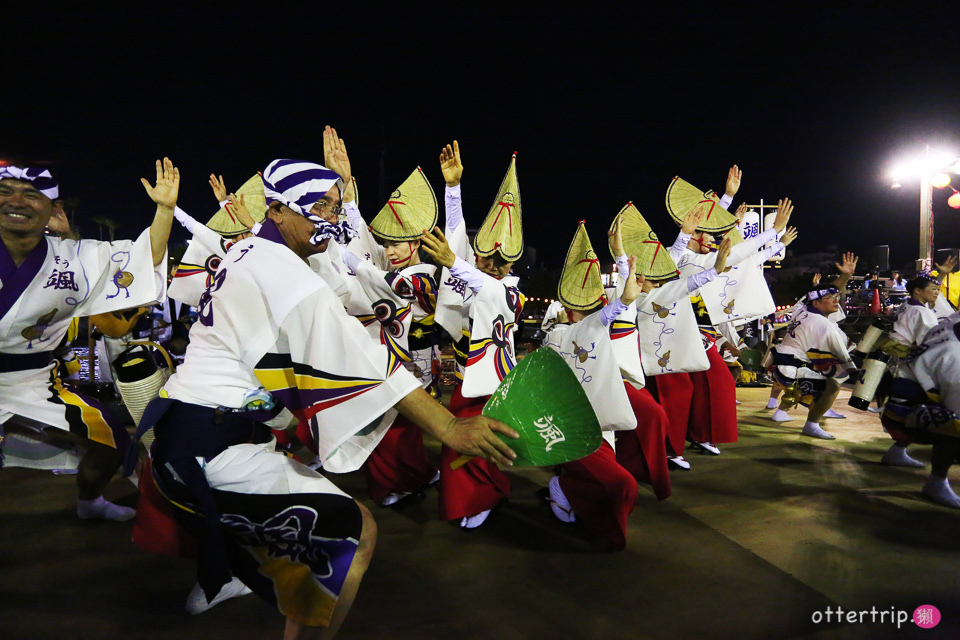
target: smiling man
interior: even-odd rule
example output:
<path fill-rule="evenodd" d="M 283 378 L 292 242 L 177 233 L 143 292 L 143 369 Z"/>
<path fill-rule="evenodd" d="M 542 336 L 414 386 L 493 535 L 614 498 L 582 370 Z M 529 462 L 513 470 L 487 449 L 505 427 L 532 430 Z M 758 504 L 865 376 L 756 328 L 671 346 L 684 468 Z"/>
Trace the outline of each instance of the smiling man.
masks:
<path fill-rule="evenodd" d="M 102 497 L 102 491 L 119 466 L 129 438 L 122 425 L 117 424 L 94 399 L 85 397 L 59 380 L 51 352 L 62 342 L 73 318 L 150 304 L 163 297 L 166 282 L 165 253 L 179 187 L 179 173 L 168 159 L 156 162 L 156 186 L 142 180 L 147 193 L 158 206 L 152 226 L 135 241 L 101 242 L 60 238 L 43 234 L 54 212 L 53 201 L 60 195 L 57 183 L 48 170 L 28 167 L 0 167 L 0 375 L 0 431 L 12 436 L 2 443 L 10 465 L 49 468 L 47 463 L 19 455 L 47 444 L 65 452 L 56 460 L 77 465 L 78 517 L 128 520 L 135 510 L 111 504 Z M 78 460 L 69 454 L 78 447 L 86 453 Z"/>

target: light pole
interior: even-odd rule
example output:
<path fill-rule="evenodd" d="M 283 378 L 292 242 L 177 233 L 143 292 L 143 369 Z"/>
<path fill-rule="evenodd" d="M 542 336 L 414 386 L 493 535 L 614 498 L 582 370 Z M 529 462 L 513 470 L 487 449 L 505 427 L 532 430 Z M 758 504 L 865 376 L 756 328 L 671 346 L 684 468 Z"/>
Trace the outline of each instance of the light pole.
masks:
<path fill-rule="evenodd" d="M 892 176 L 892 188 L 901 188 L 900 178 L 915 177 L 919 179 L 920 189 L 920 231 L 918 257 L 916 264 L 917 269 L 932 267 L 934 254 L 934 218 L 932 204 L 934 187 L 942 188 L 951 183 L 947 172 L 959 173 L 960 165 L 956 154 L 934 151 L 927 144 L 922 154 L 905 163 L 898 165 L 894 170 Z"/>

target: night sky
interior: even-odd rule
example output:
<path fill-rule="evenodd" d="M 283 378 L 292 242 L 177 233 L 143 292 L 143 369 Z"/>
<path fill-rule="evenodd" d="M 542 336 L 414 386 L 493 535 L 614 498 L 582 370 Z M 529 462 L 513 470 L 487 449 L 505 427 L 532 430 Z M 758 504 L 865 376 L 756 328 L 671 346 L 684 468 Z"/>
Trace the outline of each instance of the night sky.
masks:
<path fill-rule="evenodd" d="M 890 244 L 893 265 L 917 257 L 919 192 L 916 182 L 892 191 L 884 174 L 899 156 L 920 153 L 926 144 L 960 152 L 960 84 L 957 80 L 960 16 L 955 3 L 912 3 L 908 12 L 879 9 L 876 2 L 838 8 L 805 1 L 764 4 L 762 13 L 741 3 L 630 3 L 630 8 L 605 8 L 603 3 L 491 9 L 465 9 L 452 2 L 425 10 L 394 2 L 375 11 L 350 2 L 294 12 L 258 3 L 255 9 L 20 9 L 0 22 L 4 52 L 0 155 L 52 162 L 63 195 L 81 198 L 77 217 L 86 236 L 97 236 L 89 219 L 100 214 L 121 221 L 120 236 L 132 237 L 149 222 L 153 209 L 138 180 L 153 176 L 153 159 L 168 154 L 182 171 L 181 206 L 203 221 L 217 209 L 205 179 L 219 172 L 234 189 L 277 156 L 322 161 L 322 126 L 333 125 L 347 142 L 365 216 L 372 220 L 387 194 L 420 164 L 442 200 L 443 182 L 436 159 L 442 144 L 459 139 L 465 167 L 463 190 L 468 222 L 478 226 L 492 202 L 513 151 L 517 151 L 526 242 L 540 248 L 540 260 L 559 267 L 578 220 L 585 219 L 596 247 L 619 208 L 632 199 L 667 244 L 677 233 L 662 204 L 669 179 L 678 174 L 698 186 L 722 191 L 728 166 L 736 162 L 745 174 L 737 202 L 793 198 L 801 237 L 793 247 L 803 253 L 831 245 L 865 254 L 873 244 Z M 960 246 L 960 212 L 947 207 L 950 187 L 935 194 L 937 247 Z"/>

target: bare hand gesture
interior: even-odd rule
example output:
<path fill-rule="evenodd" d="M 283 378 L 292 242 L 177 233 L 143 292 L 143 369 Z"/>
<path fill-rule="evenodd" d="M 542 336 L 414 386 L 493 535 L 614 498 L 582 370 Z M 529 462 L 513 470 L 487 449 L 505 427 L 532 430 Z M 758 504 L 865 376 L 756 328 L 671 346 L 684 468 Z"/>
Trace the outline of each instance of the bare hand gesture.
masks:
<path fill-rule="evenodd" d="M 741 203 L 738 207 L 735 213 L 735 216 L 738 222 L 738 224 L 742 222 L 744 218 L 748 208 L 746 203 Z"/>
<path fill-rule="evenodd" d="M 483 415 L 464 418 L 454 418 L 444 436 L 443 443 L 464 455 L 480 456 L 492 462 L 505 466 L 512 466 L 512 460 L 517 456 L 509 446 L 496 434 L 501 433 L 513 439 L 519 438 L 519 434 L 514 429 L 503 423 Z"/>
<path fill-rule="evenodd" d="M 822 278 L 822 274 L 820 273 L 815 273 L 812 279 L 812 283 L 814 287 L 818 286 L 819 285 Z"/>
<path fill-rule="evenodd" d="M 215 174 L 210 174 L 208 181 L 212 189 L 214 195 L 218 203 L 222 202 L 227 199 L 227 194 L 228 194 L 222 175 L 218 176 Z"/>
<path fill-rule="evenodd" d="M 628 306 L 637 299 L 643 291 L 643 285 L 646 278 L 642 275 L 635 275 L 634 271 L 636 263 L 636 256 L 630 256 L 629 263 L 630 274 L 626 279 L 624 289 L 621 295 L 620 299 L 622 303 Z"/>
<path fill-rule="evenodd" d="M 726 269 L 726 262 L 730 254 L 732 244 L 732 240 L 728 234 L 722 241 L 719 246 L 715 263 L 715 268 L 718 274 L 723 273 Z"/>
<path fill-rule="evenodd" d="M 790 245 L 796 238 L 798 234 L 796 227 L 788 227 L 785 232 L 780 241 L 785 247 Z"/>
<path fill-rule="evenodd" d="M 74 237 L 70 228 L 69 221 L 62 207 L 55 205 L 54 210 L 47 224 L 47 229 L 59 237 L 64 238 L 69 238 Z"/>
<path fill-rule="evenodd" d="M 858 260 L 858 258 L 853 252 L 848 252 L 843 254 L 843 261 L 842 265 L 839 263 L 835 263 L 841 275 L 851 276 L 855 271 Z"/>
<path fill-rule="evenodd" d="M 729 170 L 725 188 L 725 195 L 732 197 L 738 192 L 741 182 L 742 172 L 737 165 L 733 165 Z"/>
<path fill-rule="evenodd" d="M 454 140 L 452 146 L 448 144 L 441 150 L 440 157 L 441 170 L 447 186 L 453 187 L 458 185 L 461 181 L 463 170 L 459 148 L 458 141 Z"/>
<path fill-rule="evenodd" d="M 449 268 L 453 266 L 456 258 L 454 253 L 447 242 L 443 233 L 439 227 L 435 227 L 432 232 L 424 229 L 424 234 L 421 238 L 421 246 L 428 255 L 438 264 Z"/>
<path fill-rule="evenodd" d="M 179 172 L 170 159 L 165 157 L 162 161 L 156 160 L 156 185 L 151 187 L 148 180 L 141 178 L 141 182 L 150 198 L 160 207 L 172 209 L 176 206 L 179 188 L 180 176 Z"/>
<path fill-rule="evenodd" d="M 706 210 L 701 207 L 695 207 L 684 216 L 681 228 L 681 232 L 687 235 L 692 235 L 700 225 Z"/>
<path fill-rule="evenodd" d="M 957 256 L 949 255 L 943 264 L 934 263 L 934 266 L 938 273 L 941 277 L 953 271 L 956 267 L 958 263 Z"/>
<path fill-rule="evenodd" d="M 784 198 L 778 202 L 778 205 L 773 227 L 777 232 L 778 234 L 784 231 L 791 216 L 794 208 L 789 198 Z"/>
<path fill-rule="evenodd" d="M 335 129 L 327 125 L 323 133 L 324 165 L 339 174 L 343 180 L 345 184 L 350 184 L 352 176 L 350 162 L 345 145 L 345 141 L 339 138 Z"/>
<path fill-rule="evenodd" d="M 245 205 L 244 194 L 236 195 L 232 193 L 228 197 L 229 201 L 225 206 L 228 212 L 232 214 L 248 229 L 252 229 L 256 223 L 252 216 L 249 212 Z"/>
<path fill-rule="evenodd" d="M 615 258 L 622 257 L 624 253 L 620 223 L 621 223 L 621 216 L 618 215 L 612 228 L 608 232 L 609 244 Z"/>

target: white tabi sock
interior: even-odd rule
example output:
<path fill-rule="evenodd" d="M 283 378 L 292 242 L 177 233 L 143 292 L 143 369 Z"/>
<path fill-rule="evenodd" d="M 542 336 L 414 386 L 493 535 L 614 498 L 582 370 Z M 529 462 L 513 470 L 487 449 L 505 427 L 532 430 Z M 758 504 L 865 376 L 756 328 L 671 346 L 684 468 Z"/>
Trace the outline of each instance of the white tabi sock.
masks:
<path fill-rule="evenodd" d="M 944 506 L 960 509 L 960 498 L 955 494 L 946 478 L 931 475 L 926 482 L 922 490 L 922 494 L 934 502 Z"/>
<path fill-rule="evenodd" d="M 766 409 L 775 409 L 778 407 L 779 403 L 778 399 L 774 398 L 770 398 L 766 406 Z"/>
<path fill-rule="evenodd" d="M 549 489 L 549 504 L 554 515 L 560 520 L 565 523 L 571 523 L 577 519 L 567 498 L 560 487 L 558 476 L 553 476 L 548 483 Z"/>
<path fill-rule="evenodd" d="M 786 412 L 786 411 L 779 409 L 772 415 L 771 419 L 777 422 L 784 422 L 789 421 L 795 419 Z"/>
<path fill-rule="evenodd" d="M 77 500 L 77 514 L 80 519 L 102 519 L 112 521 L 127 521 L 133 519 L 136 514 L 136 510 L 132 508 L 117 505 L 106 500 L 102 495 L 97 498 L 92 500 Z"/>
<path fill-rule="evenodd" d="M 884 455 L 881 460 L 882 464 L 893 466 L 898 466 L 916 468 L 924 468 L 925 464 L 918 460 L 914 459 L 907 454 L 906 446 L 894 443 Z"/>
<path fill-rule="evenodd" d="M 818 423 L 807 421 L 804 426 L 802 432 L 805 435 L 816 438 L 830 440 L 836 437 L 822 429 Z"/>

